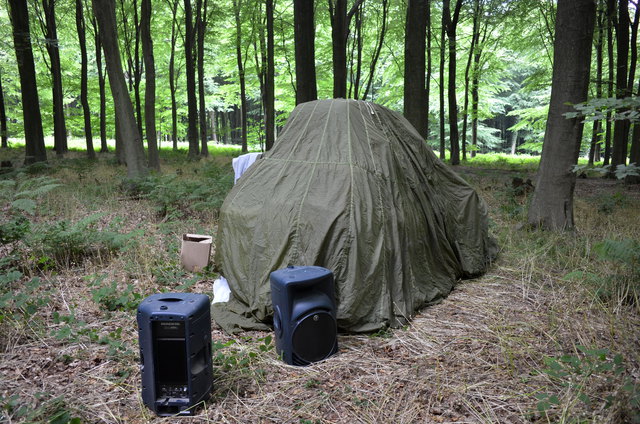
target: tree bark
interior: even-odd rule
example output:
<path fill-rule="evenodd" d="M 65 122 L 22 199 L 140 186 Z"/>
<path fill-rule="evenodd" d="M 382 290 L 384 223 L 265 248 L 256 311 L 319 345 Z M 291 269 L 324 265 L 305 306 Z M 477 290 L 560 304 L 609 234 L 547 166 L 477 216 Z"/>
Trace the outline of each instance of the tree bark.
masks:
<path fill-rule="evenodd" d="M 153 44 L 151 36 L 151 19 L 152 9 L 151 0 L 142 0 L 141 7 L 141 16 L 140 29 L 142 45 L 145 76 L 146 83 L 145 88 L 145 130 L 147 141 L 149 161 L 149 167 L 159 171 L 160 168 L 157 135 L 156 128 L 155 105 L 156 101 L 155 92 L 156 85 L 155 64 L 153 48 Z"/>
<path fill-rule="evenodd" d="M 194 33 L 191 0 L 184 0 L 185 20 L 185 54 L 187 89 L 188 117 L 188 126 L 187 135 L 189 146 L 188 157 L 195 160 L 199 154 L 199 149 L 197 123 L 197 98 L 194 53 Z"/>
<path fill-rule="evenodd" d="M 97 19 L 102 42 L 110 85 L 115 107 L 117 123 L 117 130 L 120 134 L 124 156 L 127 167 L 127 177 L 136 178 L 146 175 L 147 171 L 144 148 L 135 117 L 132 103 L 128 93 L 121 62 L 116 30 L 115 5 L 113 0 L 93 0 L 94 13 Z"/>
<path fill-rule="evenodd" d="M 100 134 L 101 144 L 100 153 L 105 153 L 109 151 L 108 149 L 106 129 L 106 84 L 102 61 L 102 44 L 100 40 L 100 35 L 99 30 L 95 16 L 91 15 L 89 18 L 93 28 L 94 34 L 95 55 L 96 59 L 96 66 L 98 75 L 99 93 L 100 102 L 99 121 Z"/>
<path fill-rule="evenodd" d="M 602 97 L 602 85 L 603 63 L 603 43 L 605 16 L 605 11 L 603 5 L 604 1 L 599 1 L 598 6 L 596 24 L 596 30 L 594 37 L 595 41 L 596 61 L 596 79 L 595 83 L 596 87 L 596 98 L 598 99 Z M 593 128 L 590 149 L 589 148 L 588 164 L 593 165 L 596 160 L 599 160 L 600 154 L 600 135 L 602 128 L 601 120 L 595 120 L 593 123 Z"/>
<path fill-rule="evenodd" d="M 458 117 L 456 93 L 456 55 L 457 45 L 456 34 L 459 17 L 462 4 L 462 0 L 457 0 L 455 7 L 453 16 L 451 16 L 450 5 L 450 0 L 443 0 L 443 25 L 446 29 L 449 42 L 448 93 L 449 118 L 451 155 L 450 156 L 450 161 L 452 165 L 458 165 L 460 161 L 460 151 L 458 125 Z"/>
<path fill-rule="evenodd" d="M 619 0 L 618 11 L 618 21 L 615 26 L 616 30 L 616 48 L 617 52 L 616 81 L 616 98 L 621 99 L 630 96 L 628 84 L 629 31 L 629 22 L 628 0 Z M 625 165 L 627 158 L 627 147 L 630 123 L 629 120 L 616 120 L 614 124 L 614 130 L 611 160 L 611 176 L 617 165 Z"/>
<path fill-rule="evenodd" d="M 20 78 L 21 94 L 23 109 L 23 115 L 25 139 L 25 164 L 30 164 L 47 160 L 37 88 L 35 68 L 30 35 L 28 10 L 26 0 L 9 0 L 10 15 L 12 24 L 14 44 Z"/>
<path fill-rule="evenodd" d="M 614 50 L 614 39 L 613 30 L 615 18 L 615 2 L 608 0 L 613 7 L 613 10 L 610 5 L 607 14 L 607 45 L 608 73 L 607 97 L 611 99 L 614 95 L 613 85 L 614 83 L 614 71 L 615 67 Z M 605 166 L 610 164 L 612 135 L 611 113 L 608 109 L 606 117 L 605 142 L 603 164 Z"/>
<path fill-rule="evenodd" d="M 404 96 L 404 115 L 407 119 L 416 129 L 423 139 L 427 139 L 427 132 L 428 106 L 426 93 L 425 62 L 427 19 L 427 0 L 409 0 L 407 7 L 405 37 Z"/>
<path fill-rule="evenodd" d="M 265 141 L 265 150 L 268 151 L 273 147 L 275 140 L 275 86 L 274 47 L 274 7 L 273 0 L 266 0 L 267 41 L 267 63 L 265 87 L 265 130 L 266 134 Z"/>
<path fill-rule="evenodd" d="M 204 70 L 204 48 L 205 34 L 207 23 L 207 14 L 208 0 L 197 0 L 197 6 L 198 10 L 196 19 L 197 35 L 197 59 L 199 110 L 199 131 L 201 147 L 200 150 L 200 155 L 206 158 L 209 154 L 208 147 L 205 99 Z"/>
<path fill-rule="evenodd" d="M 294 0 L 294 32 L 295 44 L 296 104 L 312 101 L 317 99 L 317 93 L 315 63 L 315 43 L 314 0 Z"/>
<path fill-rule="evenodd" d="M 555 27 L 554 56 L 551 98 L 541 160 L 537 175 L 534 195 L 528 214 L 528 222 L 534 226 L 552 230 L 573 229 L 575 225 L 573 213 L 573 194 L 576 176 L 571 167 L 577 163 L 583 127 L 580 118 L 566 119 L 564 114 L 573 110 L 572 105 L 586 101 L 588 91 L 592 41 L 595 17 L 595 2 L 591 0 L 559 0 Z"/>
<path fill-rule="evenodd" d="M 177 89 L 176 84 L 177 79 L 175 75 L 175 50 L 177 40 L 176 29 L 178 20 L 177 18 L 178 0 L 172 0 L 169 4 L 171 8 L 173 19 L 172 17 L 171 38 L 170 42 L 171 44 L 171 48 L 169 62 L 169 81 L 171 100 L 172 131 L 171 133 L 172 139 L 172 146 L 174 151 L 177 151 L 178 147 L 177 142 L 177 106 L 176 93 Z"/>
<path fill-rule="evenodd" d="M 463 160 L 467 160 L 467 152 L 466 148 L 467 140 L 468 110 L 469 102 L 470 80 L 470 73 L 476 45 L 479 37 L 479 24 L 481 7 L 480 9 L 480 0 L 474 0 L 473 22 L 472 27 L 472 37 L 467 63 L 465 69 L 465 73 L 463 117 L 462 144 L 461 142 Z"/>
<path fill-rule="evenodd" d="M 247 137 L 247 100 L 246 95 L 245 72 L 241 49 L 242 45 L 242 31 L 240 15 L 241 4 L 242 0 L 233 0 L 236 28 L 236 52 L 238 71 L 239 75 L 241 103 L 240 115 L 241 127 L 241 144 L 242 152 L 248 152 Z"/>
<path fill-rule="evenodd" d="M 445 101 L 444 92 L 445 78 L 444 74 L 445 62 L 445 55 L 446 33 L 445 26 L 441 24 L 440 45 L 440 59 L 439 72 L 440 76 L 439 93 L 439 122 L 440 144 L 440 149 L 439 158 L 444 161 L 446 156 L 445 149 L 446 151 L 445 140 Z"/>
<path fill-rule="evenodd" d="M 54 150 L 58 155 L 62 155 L 68 151 L 66 123 L 64 113 L 64 98 L 62 83 L 62 76 L 59 51 L 59 41 L 57 37 L 57 32 L 55 12 L 55 6 L 56 0 L 42 0 L 44 19 L 43 31 L 46 43 L 46 48 L 50 61 L 50 69 L 52 76 L 52 90 L 53 106 L 54 128 Z"/>
<path fill-rule="evenodd" d="M 95 150 L 94 152 L 90 109 L 88 99 L 88 65 L 86 43 L 86 33 L 83 9 L 84 5 L 83 0 L 76 0 L 76 27 L 79 41 L 81 57 L 81 89 L 80 98 L 83 110 L 84 122 L 84 133 L 86 141 L 87 154 L 89 159 L 95 159 Z"/>
<path fill-rule="evenodd" d="M 2 74 L 0 70 L 0 147 L 4 148 L 8 148 L 8 140 L 7 123 L 7 119 L 5 107 L 4 94 L 2 83 Z"/>

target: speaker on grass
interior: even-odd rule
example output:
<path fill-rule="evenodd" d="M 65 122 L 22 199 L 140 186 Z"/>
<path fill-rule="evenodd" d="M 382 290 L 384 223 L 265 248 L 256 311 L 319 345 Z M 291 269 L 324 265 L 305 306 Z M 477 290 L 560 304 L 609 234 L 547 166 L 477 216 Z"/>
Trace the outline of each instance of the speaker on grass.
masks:
<path fill-rule="evenodd" d="M 322 360 L 337 352 L 337 335 L 336 310 L 334 296 L 334 281 L 332 272 L 325 268 L 314 266 L 290 266 L 284 269 L 272 272 L 270 276 L 270 283 L 274 314 L 274 328 L 277 351 L 286 363 L 293 365 L 305 365 Z"/>
<path fill-rule="evenodd" d="M 152 295 L 142 301 L 138 308 L 137 317 L 138 324 L 142 381 L 142 397 L 144 404 L 160 416 L 185 415 L 193 415 L 196 404 L 208 398 L 213 385 L 211 350 L 211 334 L 210 301 L 207 295 L 188 293 L 166 293 Z"/>

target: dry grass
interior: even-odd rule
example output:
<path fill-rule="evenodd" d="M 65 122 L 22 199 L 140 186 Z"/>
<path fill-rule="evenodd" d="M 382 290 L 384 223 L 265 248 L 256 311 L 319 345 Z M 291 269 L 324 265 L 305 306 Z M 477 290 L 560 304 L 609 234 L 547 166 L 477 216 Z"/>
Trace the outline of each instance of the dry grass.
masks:
<path fill-rule="evenodd" d="M 620 271 L 593 255 L 592 246 L 605 238 L 639 237 L 640 194 L 637 188 L 600 180 L 580 180 L 577 188 L 576 219 L 581 229 L 576 235 L 515 231 L 519 217 L 503 210 L 505 187 L 512 174 L 460 169 L 488 201 L 502 254 L 486 275 L 475 280 L 461 282 L 446 300 L 419 313 L 408 327 L 372 335 L 339 335 L 339 354 L 323 362 L 303 368 L 289 366 L 279 361 L 273 349 L 263 352 L 265 332 L 252 332 L 233 338 L 214 328 L 214 341 L 235 342 L 217 351 L 229 362 L 247 359 L 249 363 L 229 368 L 219 360 L 214 367 L 216 381 L 211 400 L 193 417 L 179 420 L 185 423 L 414 423 L 631 422 L 628 395 L 620 390 L 623 375 L 638 383 L 640 376 L 640 319 L 638 306 L 596 296 L 592 285 L 564 276 L 575 270 L 590 272 L 606 278 Z M 156 215 L 150 202 L 128 198 L 115 189 L 119 170 L 103 163 L 86 175 L 68 167 L 52 173 L 67 185 L 40 202 L 51 215 L 41 214 L 37 219 L 45 221 L 53 216 L 73 221 L 93 212 L 104 212 L 104 224 L 119 216 L 121 231 L 143 230 L 137 249 L 89 261 L 76 267 L 32 273 L 43 279 L 32 295 L 48 298 L 35 315 L 5 314 L 0 326 L 0 422 L 48 422 L 58 416 L 63 423 L 77 416 L 84 422 L 119 423 L 176 422 L 172 418 L 159 419 L 141 404 L 135 314 L 131 309 L 110 311 L 94 297 L 96 289 L 115 280 L 121 293 L 131 284 L 142 297 L 160 291 L 183 290 L 211 294 L 212 274 L 193 275 L 182 273 L 177 262 L 179 234 L 188 231 L 215 232 L 215 213 L 186 220 L 168 220 Z M 575 387 L 544 372 L 546 359 L 568 355 L 584 359 L 578 346 L 608 349 L 607 361 L 618 353 L 624 358 L 625 374 L 617 376 L 605 371 L 590 376 L 582 391 L 593 401 L 590 407 L 579 400 Z M 598 211 L 599 204 L 618 190 L 626 200 L 607 214 Z M 537 411 L 538 394 L 556 394 L 561 402 L 544 412 Z M 184 172 L 186 178 L 193 178 L 186 163 L 177 162 L 166 165 L 163 172 Z M 613 405 L 604 409 L 604 397 L 614 395 Z M 15 290 L 24 290 L 29 274 Z M 9 254 L 6 246 L 0 248 L 0 255 Z M 526 204 L 526 198 L 516 198 L 515 203 Z M 216 159 L 227 167 L 229 159 Z M 61 337 L 66 328 L 72 335 Z"/>

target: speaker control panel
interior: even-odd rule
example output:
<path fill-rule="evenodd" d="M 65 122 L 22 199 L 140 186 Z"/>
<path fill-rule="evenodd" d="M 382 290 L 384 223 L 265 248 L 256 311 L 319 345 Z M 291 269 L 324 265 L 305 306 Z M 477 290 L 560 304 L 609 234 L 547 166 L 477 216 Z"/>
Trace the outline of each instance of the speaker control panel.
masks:
<path fill-rule="evenodd" d="M 188 387 L 183 385 L 164 385 L 160 384 L 158 388 L 159 390 L 157 396 L 160 398 L 167 398 L 165 397 L 174 398 L 179 398 L 188 397 Z"/>

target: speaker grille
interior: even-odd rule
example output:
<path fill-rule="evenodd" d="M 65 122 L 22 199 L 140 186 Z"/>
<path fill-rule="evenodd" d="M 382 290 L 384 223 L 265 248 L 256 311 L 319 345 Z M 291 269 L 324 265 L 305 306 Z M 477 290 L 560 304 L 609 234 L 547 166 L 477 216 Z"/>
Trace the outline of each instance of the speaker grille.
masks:
<path fill-rule="evenodd" d="M 299 321 L 294 330 L 292 338 L 293 352 L 298 362 L 304 365 L 325 359 L 333 353 L 336 340 L 336 323 L 332 316 L 328 312 L 317 311 L 307 315 Z"/>

